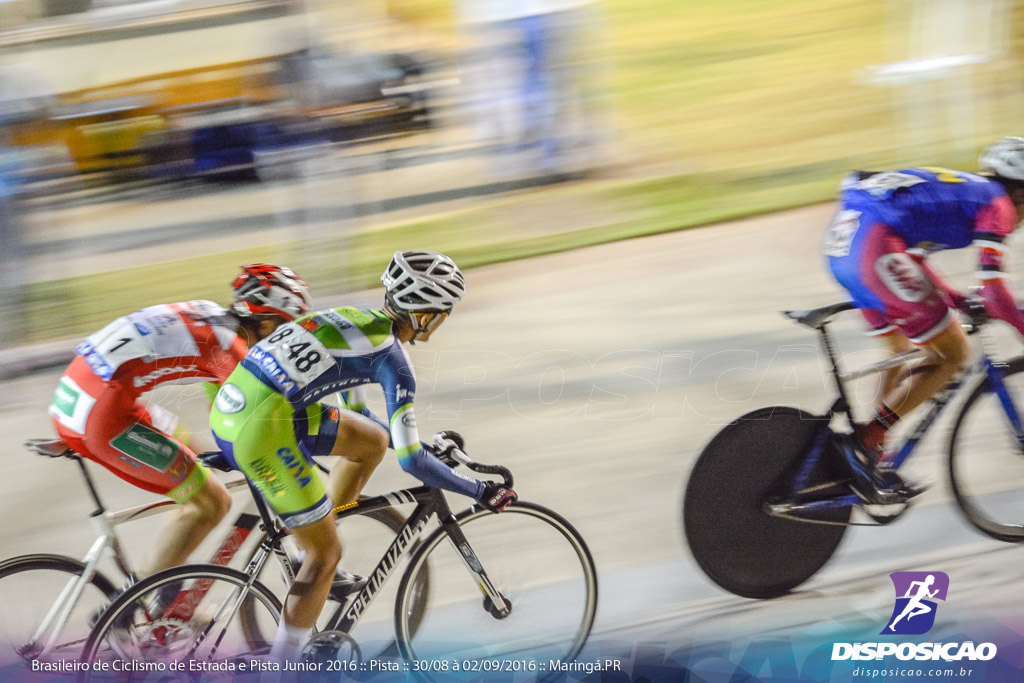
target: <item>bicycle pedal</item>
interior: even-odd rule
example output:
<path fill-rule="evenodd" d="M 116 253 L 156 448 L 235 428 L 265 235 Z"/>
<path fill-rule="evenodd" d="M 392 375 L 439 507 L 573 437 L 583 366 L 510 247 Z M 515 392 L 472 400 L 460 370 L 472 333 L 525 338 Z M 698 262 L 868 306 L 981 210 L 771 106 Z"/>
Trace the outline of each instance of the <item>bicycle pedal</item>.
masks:
<path fill-rule="evenodd" d="M 903 515 L 909 508 L 911 504 L 907 501 L 899 503 L 884 505 L 865 504 L 860 506 L 863 511 L 875 522 L 880 526 L 888 525 Z"/>
<path fill-rule="evenodd" d="M 933 485 L 928 481 L 920 481 L 904 480 L 904 487 L 899 490 L 899 492 L 907 501 L 920 495 L 929 489 Z"/>
<path fill-rule="evenodd" d="M 338 568 L 332 583 L 328 598 L 338 602 L 344 602 L 348 597 L 362 589 L 369 581 L 369 577 L 354 574 Z"/>

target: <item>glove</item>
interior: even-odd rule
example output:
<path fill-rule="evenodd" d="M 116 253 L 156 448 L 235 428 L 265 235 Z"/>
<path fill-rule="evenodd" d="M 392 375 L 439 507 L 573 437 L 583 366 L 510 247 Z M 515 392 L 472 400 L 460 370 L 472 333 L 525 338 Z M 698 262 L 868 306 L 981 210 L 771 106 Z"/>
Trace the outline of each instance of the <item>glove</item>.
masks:
<path fill-rule="evenodd" d="M 449 440 L 454 442 L 456 447 L 460 450 L 465 450 L 465 441 L 461 434 L 452 430 L 445 430 L 435 434 L 434 439 L 435 442 L 440 439 Z M 444 450 L 447 452 L 448 448 Z"/>
<path fill-rule="evenodd" d="M 484 482 L 484 491 L 478 501 L 482 506 L 494 512 L 500 512 L 506 509 L 510 505 L 518 500 L 518 496 L 514 490 L 500 483 L 488 481 Z"/>
<path fill-rule="evenodd" d="M 456 448 L 460 450 L 464 450 L 464 438 L 457 432 L 447 430 L 439 432 L 435 435 L 430 443 L 421 442 L 424 449 L 433 454 L 443 462 L 451 466 L 455 466 L 458 462 L 452 457 L 451 453 L 453 446 L 449 444 L 441 445 L 437 442 L 444 440 L 454 442 Z"/>
<path fill-rule="evenodd" d="M 939 292 L 945 304 L 950 308 L 956 311 L 966 311 L 969 307 L 969 298 L 961 293 L 951 289 L 946 289 L 940 288 Z"/>

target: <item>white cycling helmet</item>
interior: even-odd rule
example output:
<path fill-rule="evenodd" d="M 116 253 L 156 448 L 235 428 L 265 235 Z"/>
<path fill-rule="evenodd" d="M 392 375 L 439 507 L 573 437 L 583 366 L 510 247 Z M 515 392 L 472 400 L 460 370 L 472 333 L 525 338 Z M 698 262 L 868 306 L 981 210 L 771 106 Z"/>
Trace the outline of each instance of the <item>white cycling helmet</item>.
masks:
<path fill-rule="evenodd" d="M 427 251 L 397 251 L 381 278 L 386 290 L 386 300 L 395 311 L 408 313 L 431 312 L 448 312 L 466 293 L 465 278 L 452 259 L 440 253 Z"/>
<path fill-rule="evenodd" d="M 1000 177 L 1024 181 L 1024 137 L 1007 137 L 985 149 L 979 160 L 980 167 Z"/>

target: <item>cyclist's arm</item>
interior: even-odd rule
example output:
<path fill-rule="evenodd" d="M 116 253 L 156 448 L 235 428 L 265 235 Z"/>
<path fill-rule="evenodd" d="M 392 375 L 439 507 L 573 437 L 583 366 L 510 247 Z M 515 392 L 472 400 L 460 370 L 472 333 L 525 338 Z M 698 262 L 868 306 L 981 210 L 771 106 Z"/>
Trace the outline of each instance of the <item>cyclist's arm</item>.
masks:
<path fill-rule="evenodd" d="M 423 447 L 420 441 L 413 408 L 413 397 L 415 389 L 415 380 L 411 369 L 401 348 L 396 344 L 386 360 L 378 365 L 378 380 L 384 389 L 388 410 L 391 439 L 402 469 L 430 486 L 458 493 L 478 500 L 483 495 L 484 487 L 482 482 L 456 472 Z"/>
<path fill-rule="evenodd" d="M 388 422 L 370 411 L 366 405 L 366 395 L 365 386 L 358 386 L 352 389 L 338 393 L 338 398 L 340 406 L 344 409 L 358 413 L 374 421 L 390 434 L 390 428 Z M 394 448 L 393 441 L 389 447 Z"/>
<path fill-rule="evenodd" d="M 967 300 L 966 296 L 948 284 L 928 263 L 925 259 L 925 255 L 922 251 L 915 249 L 908 249 L 907 252 L 915 261 L 926 274 L 933 283 L 945 296 L 946 303 L 952 308 L 962 308 L 963 303 Z"/>
<path fill-rule="evenodd" d="M 215 382 L 204 382 L 202 386 L 207 398 L 208 407 L 213 405 L 216 396 L 219 391 L 220 384 Z"/>
<path fill-rule="evenodd" d="M 973 243 L 979 250 L 979 264 L 976 276 L 983 286 L 981 293 L 986 309 L 991 316 L 1004 321 L 1015 327 L 1020 333 L 1024 335 L 1024 314 L 1017 307 L 1015 299 L 1005 284 L 1002 268 L 1003 257 L 1006 252 L 1005 239 L 1015 228 L 1017 217 L 1016 210 L 1010 199 L 1004 196 L 995 199 L 991 204 L 980 211 L 976 220 Z"/>

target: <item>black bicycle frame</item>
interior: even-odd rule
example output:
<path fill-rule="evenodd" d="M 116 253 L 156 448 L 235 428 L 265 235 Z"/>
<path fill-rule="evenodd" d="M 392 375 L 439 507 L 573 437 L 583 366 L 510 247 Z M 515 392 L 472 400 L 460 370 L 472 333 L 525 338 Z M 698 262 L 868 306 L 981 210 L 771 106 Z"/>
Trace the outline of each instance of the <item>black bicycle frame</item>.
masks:
<path fill-rule="evenodd" d="M 368 582 L 357 595 L 343 603 L 330 618 L 324 630 L 351 631 L 404 557 L 416 546 L 431 516 L 436 515 L 441 526 L 449 535 L 467 569 L 479 577 L 478 583 L 485 594 L 490 596 L 500 613 L 505 611 L 496 589 L 492 586 L 441 491 L 426 485 L 364 499 L 334 508 L 339 520 L 399 505 L 417 503 L 415 508 L 368 578 Z M 264 549 L 275 554 L 283 553 L 280 541 L 288 533 L 285 528 L 269 535 L 264 544 Z M 257 506 L 267 529 L 274 529 L 273 517 L 259 493 L 254 490 Z M 288 562 L 282 562 L 289 574 L 291 570 Z"/>
<path fill-rule="evenodd" d="M 337 512 L 339 519 L 401 504 L 419 503 L 368 578 L 368 582 L 353 599 L 340 606 L 328 622 L 327 629 L 349 632 L 359 620 L 400 562 L 415 546 L 431 516 L 436 514 L 441 526 L 446 531 L 458 550 L 461 558 L 469 570 L 482 576 L 481 586 L 485 588 L 490 584 L 483 575 L 483 569 L 471 548 L 441 491 L 427 486 L 421 486 L 367 499 L 339 508 Z"/>

